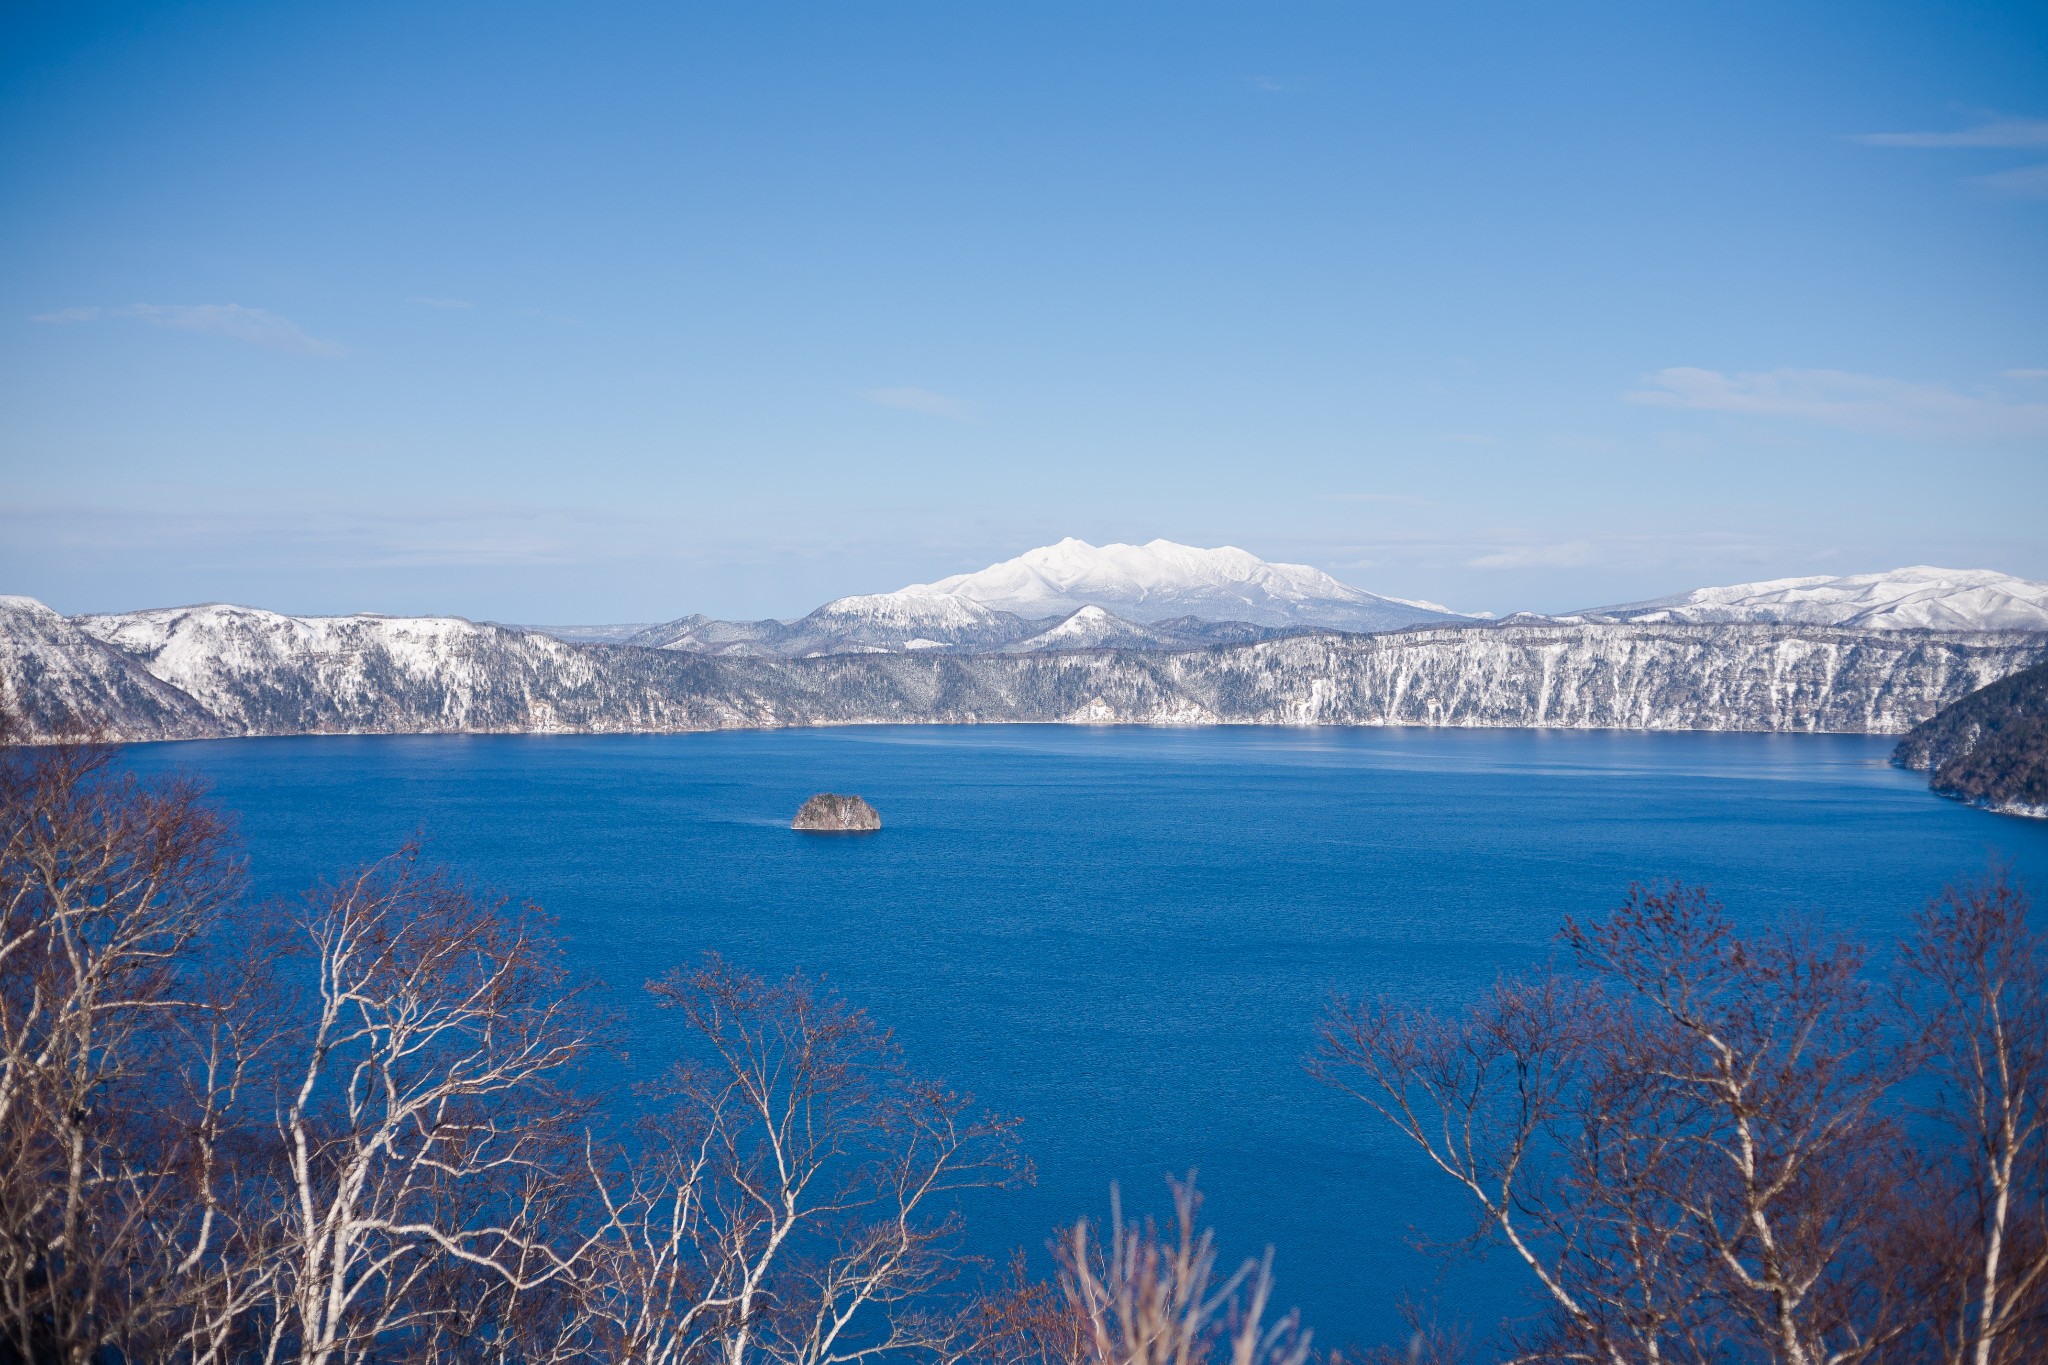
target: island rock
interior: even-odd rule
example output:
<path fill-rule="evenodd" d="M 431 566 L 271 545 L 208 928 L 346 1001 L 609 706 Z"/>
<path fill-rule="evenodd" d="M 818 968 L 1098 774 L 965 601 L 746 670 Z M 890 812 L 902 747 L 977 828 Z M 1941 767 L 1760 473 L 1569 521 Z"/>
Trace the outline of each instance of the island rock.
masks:
<path fill-rule="evenodd" d="M 880 830 L 881 822 L 878 812 L 860 796 L 820 792 L 805 801 L 790 826 L 795 830 L 829 832 L 862 832 Z"/>

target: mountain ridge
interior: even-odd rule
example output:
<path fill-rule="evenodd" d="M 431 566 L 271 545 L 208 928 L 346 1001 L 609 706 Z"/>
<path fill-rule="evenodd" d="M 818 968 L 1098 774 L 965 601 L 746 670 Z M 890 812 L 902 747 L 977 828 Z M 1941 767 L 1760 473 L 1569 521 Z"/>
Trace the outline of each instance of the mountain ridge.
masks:
<path fill-rule="evenodd" d="M 1264 638 L 1296 629 L 1379 631 L 1426 625 L 1485 625 L 1497 618 L 1451 611 L 1437 603 L 1372 594 L 1308 566 L 1271 563 L 1231 546 L 1203 549 L 1167 541 L 1097 547 L 1071 537 L 980 570 L 886 592 L 836 597 L 800 619 L 725 622 L 697 614 L 653 626 L 524 627 L 568 641 L 626 643 L 729 657 L 807 657 L 827 654 L 919 650 L 962 652 L 1043 651 L 1088 631 L 1144 648 L 1150 632 L 1161 649 Z M 2048 629 L 2048 585 L 1993 571 L 1912 566 L 1877 573 L 1780 579 L 1697 589 L 1648 600 L 1558 614 L 1516 613 L 1514 622 L 1775 622 L 1877 629 Z M 1091 608 L 1115 619 L 1071 625 L 1077 613 Z"/>
<path fill-rule="evenodd" d="M 1562 614 L 1563 620 L 1719 623 L 1743 621 L 1827 625 L 1873 629 L 2011 629 L 2048 630 L 2048 585 L 1989 570 L 1956 570 L 1920 565 L 1864 574 L 1788 578 L 1697 589 L 1646 601 Z"/>
<path fill-rule="evenodd" d="M 628 733 L 876 723 L 1067 723 L 1487 726 L 1900 733 L 1976 688 L 2048 658 L 2048 632 L 1866 631 L 1812 626 L 1601 623 L 1427 627 L 1374 634 L 1296 631 L 1257 641 L 1173 650 L 1094 647 L 1010 653 L 849 653 L 799 659 L 726 658 L 621 645 L 571 645 L 543 635 L 449 618 L 292 618 L 253 609 L 184 608 L 73 622 L 34 602 L 0 603 L 0 704 L 29 739 L 50 737 L 83 719 L 116 740 L 345 733 Z"/>

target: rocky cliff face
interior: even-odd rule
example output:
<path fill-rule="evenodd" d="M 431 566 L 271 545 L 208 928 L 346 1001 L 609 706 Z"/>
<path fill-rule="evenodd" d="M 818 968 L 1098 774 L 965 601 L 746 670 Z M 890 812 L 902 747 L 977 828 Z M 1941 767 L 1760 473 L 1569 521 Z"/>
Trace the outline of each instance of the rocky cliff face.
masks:
<path fill-rule="evenodd" d="M 1061 722 L 1167 724 L 1228 723 L 1901 732 L 1975 689 L 2048 657 L 2048 634 L 2010 632 L 1859 631 L 1807 626 L 1606 623 L 1439 627 L 1368 636 L 1323 632 L 1186 651 L 1090 649 L 1016 655 L 852 654 L 802 659 L 732 659 L 614 645 L 571 645 L 550 637 L 452 619 L 294 618 L 224 606 L 66 620 L 32 602 L 0 601 L 0 702 L 38 735 L 83 716 L 128 739 L 320 733 L 673 731 L 851 723 Z"/>

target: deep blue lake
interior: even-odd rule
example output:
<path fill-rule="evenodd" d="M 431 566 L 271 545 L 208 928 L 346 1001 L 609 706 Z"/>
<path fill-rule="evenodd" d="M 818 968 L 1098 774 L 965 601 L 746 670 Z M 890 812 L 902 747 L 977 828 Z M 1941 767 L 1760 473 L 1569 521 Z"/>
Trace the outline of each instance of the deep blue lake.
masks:
<path fill-rule="evenodd" d="M 1743 920 L 1804 913 L 1885 942 L 1942 883 L 2006 857 L 2039 893 L 2048 883 L 2048 823 L 1994 816 L 1930 796 L 1923 777 L 1886 766 L 1891 740 L 1855 737 L 1417 730 L 990 727 L 849 728 L 672 736 L 315 738 L 168 744 L 131 749 L 138 770 L 195 769 L 235 811 L 260 891 L 285 894 L 424 832 L 434 858 L 555 914 L 577 960 L 630 1009 L 641 981 L 714 948 L 761 973 L 818 972 L 895 1030 L 913 1064 L 1022 1119 L 1038 1185 L 977 1199 L 968 1212 L 978 1249 L 1039 1248 L 1055 1224 L 1106 1211 L 1109 1183 L 1120 1182 L 1128 1209 L 1164 1205 L 1163 1173 L 1197 1168 L 1229 1256 L 1275 1247 L 1281 1302 L 1298 1305 L 1323 1344 L 1387 1339 L 1404 1293 L 1491 1320 L 1521 1285 L 1508 1271 L 1464 1264 L 1439 1280 L 1437 1262 L 1408 1245 L 1412 1227 L 1452 1236 L 1466 1226 L 1453 1194 L 1359 1104 L 1321 1089 L 1302 1072 L 1317 1014 L 1332 992 L 1392 990 L 1453 1006 L 1502 973 L 1546 957 L 1561 917 L 1614 905 L 1632 880 L 1677 876 L 1709 884 Z M 785 827 L 802 798 L 823 789 L 867 795 L 887 826 L 872 836 L 804 836 Z"/>

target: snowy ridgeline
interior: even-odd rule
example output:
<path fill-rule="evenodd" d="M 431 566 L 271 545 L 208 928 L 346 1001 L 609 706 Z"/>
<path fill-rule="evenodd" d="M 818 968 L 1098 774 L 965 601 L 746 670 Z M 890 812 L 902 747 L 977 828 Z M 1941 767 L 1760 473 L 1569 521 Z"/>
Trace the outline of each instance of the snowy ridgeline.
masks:
<path fill-rule="evenodd" d="M 122 740 L 329 733 L 670 731 L 854 723 L 1060 722 L 1174 724 L 1253 723 L 1901 732 L 1972 690 L 2048 657 L 2048 633 L 1849 630 L 1830 626 L 1741 623 L 1598 622 L 1431 626 L 1369 636 L 1314 632 L 1196 648 L 1106 647 L 964 654 L 926 650 L 800 658 L 730 658 L 655 648 L 580 643 L 452 618 L 295 618 L 246 608 L 214 606 L 68 619 L 26 598 L 0 598 L 0 706 L 34 737 L 81 719 Z"/>
<path fill-rule="evenodd" d="M 1491 618 L 1460 615 L 1433 603 L 1381 596 L 1347 585 L 1309 566 L 1269 563 L 1232 547 L 1204 549 L 1165 542 L 1097 547 L 1070 538 L 982 570 L 890 592 L 835 598 L 802 618 L 729 621 L 696 615 L 653 626 L 533 627 L 570 643 L 621 643 L 730 658 L 800 658 L 835 654 L 897 652 L 1012 653 L 1089 648 L 1174 650 L 1272 639 L 1304 630 L 1368 632 L 1475 623 Z M 1991 571 L 1916 566 L 1872 574 L 1794 578 L 1699 589 L 1652 601 L 1589 609 L 1562 616 L 1517 616 L 1514 623 L 1787 624 L 1873 630 L 2048 630 L 2048 584 Z"/>

